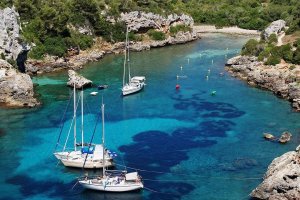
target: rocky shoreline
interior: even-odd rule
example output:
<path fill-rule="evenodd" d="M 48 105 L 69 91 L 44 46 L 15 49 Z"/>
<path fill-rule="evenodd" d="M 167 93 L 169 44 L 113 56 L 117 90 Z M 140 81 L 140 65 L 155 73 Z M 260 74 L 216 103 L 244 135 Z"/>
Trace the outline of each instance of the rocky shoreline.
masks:
<path fill-rule="evenodd" d="M 227 61 L 225 69 L 230 72 L 233 76 L 245 81 L 252 86 L 258 87 L 272 91 L 277 96 L 288 100 L 292 102 L 292 106 L 296 111 L 300 111 L 300 66 L 296 65 L 288 64 L 283 61 L 279 64 L 275 66 L 264 65 L 263 62 L 258 61 L 257 57 L 241 56 L 237 56 Z M 250 196 L 255 199 L 274 200 L 293 200 L 300 199 L 300 159 L 299 146 L 296 151 L 288 152 L 277 158 L 275 158 L 269 166 L 262 183 L 251 192 Z"/>
<path fill-rule="evenodd" d="M 0 19 L 2 19 L 0 35 L 0 50 L 1 58 L 6 60 L 15 61 L 19 71 L 27 73 L 22 75 L 22 81 L 26 82 L 27 88 L 23 88 L 25 96 L 29 99 L 24 99 L 24 103 L 16 103 L 21 99 L 13 95 L 15 89 L 9 88 L 12 90 L 5 89 L 6 93 L 1 94 L 0 98 L 2 98 L 1 102 L 7 102 L 6 105 L 28 106 L 32 107 L 39 104 L 33 97 L 33 91 L 28 81 L 32 83 L 29 76 L 24 75 L 36 75 L 64 69 L 73 70 L 77 70 L 81 68 L 89 62 L 94 62 L 100 60 L 105 54 L 119 54 L 124 52 L 124 42 L 114 43 L 114 44 L 103 41 L 101 38 L 94 38 L 95 42 L 92 48 L 81 52 L 78 48 L 68 51 L 68 56 L 62 58 L 51 56 L 47 56 L 42 60 L 37 60 L 27 59 L 27 54 L 31 47 L 27 44 L 21 44 L 20 35 L 21 28 L 19 15 L 16 11 L 14 7 L 0 10 Z M 194 41 L 200 38 L 200 34 L 202 30 L 207 30 L 215 32 L 205 27 L 194 26 L 194 21 L 192 17 L 184 14 L 179 15 L 172 14 L 165 17 L 157 14 L 135 11 L 127 13 L 123 13 L 118 20 L 125 22 L 131 31 L 146 36 L 146 40 L 135 42 L 131 42 L 130 47 L 131 51 L 139 51 L 148 50 L 169 45 L 182 44 Z M 150 28 L 162 32 L 166 35 L 166 39 L 158 41 L 152 40 L 145 34 Z M 179 25 L 184 27 L 188 27 L 189 31 L 181 31 L 171 34 L 171 27 L 175 27 Z M 88 34 L 92 32 L 88 27 L 81 27 L 83 30 L 82 34 Z M 237 28 L 228 29 L 224 32 L 230 32 L 235 33 Z M 254 32 L 246 29 L 242 34 L 247 34 Z M 11 98 L 7 98 L 7 93 L 10 93 Z M 20 74 L 15 71 L 16 76 Z M 244 29 L 238 29 L 239 32 Z M 14 69 L 8 69 L 11 71 Z M 3 76 L 2 78 L 8 78 Z"/>
<path fill-rule="evenodd" d="M 80 51 L 80 53 L 76 55 L 70 56 L 65 58 L 47 57 L 43 60 L 35 60 L 29 59 L 26 63 L 26 73 L 33 75 L 51 72 L 63 69 L 71 69 L 76 70 L 80 69 L 89 62 L 93 62 L 98 61 L 108 54 L 118 54 L 123 53 L 125 43 L 121 42 L 113 44 L 105 42 L 98 38 L 96 43 L 92 48 L 85 51 Z M 152 40 L 143 42 L 130 42 L 130 50 L 138 52 L 140 51 L 149 50 L 153 48 L 157 48 L 177 44 L 182 44 L 194 41 L 200 38 L 200 35 L 194 32 L 178 32 L 174 37 L 170 36 L 166 39 L 161 41 L 156 41 Z"/>
<path fill-rule="evenodd" d="M 0 59 L 0 102 L 3 106 L 12 107 L 34 107 L 40 104 L 34 96 L 33 85 L 33 84 L 29 75 L 22 73 L 18 72 L 15 68 L 5 61 Z"/>
<path fill-rule="evenodd" d="M 33 75 L 51 72 L 63 69 L 71 69 L 76 70 L 80 69 L 89 62 L 93 62 L 101 60 L 105 55 L 110 54 L 118 54 L 123 53 L 124 49 L 124 42 L 115 43 L 115 44 L 108 43 L 104 41 L 98 38 L 93 48 L 81 52 L 77 55 L 70 56 L 66 58 L 47 57 L 43 60 L 36 60 L 28 59 L 26 65 L 26 73 Z M 260 32 L 253 30 L 248 30 L 235 27 L 230 27 L 219 29 L 217 29 L 213 26 L 199 26 L 197 25 L 193 27 L 191 32 L 178 32 L 174 37 L 170 36 L 166 39 L 161 41 L 149 40 L 148 41 L 130 42 L 130 50 L 133 51 L 138 52 L 154 48 L 158 48 L 166 46 L 179 44 L 183 44 L 197 40 L 201 38 L 201 34 L 206 33 L 224 33 L 228 34 L 249 35 L 258 36 Z"/>
<path fill-rule="evenodd" d="M 230 72 L 233 76 L 241 79 L 247 82 L 249 85 L 269 90 L 279 97 L 286 99 L 292 103 L 292 106 L 295 111 L 300 111 L 300 66 L 286 63 L 283 61 L 279 64 L 275 66 L 264 65 L 263 62 L 258 61 L 256 57 L 242 56 L 239 56 L 232 58 L 227 61 L 225 69 Z"/>
<path fill-rule="evenodd" d="M 250 196 L 255 199 L 272 200 L 296 200 L 300 199 L 300 156 L 299 152 L 295 151 L 290 151 L 277 158 L 275 158 L 269 166 L 267 171 L 264 176 L 263 181 L 260 185 L 251 192 Z"/>

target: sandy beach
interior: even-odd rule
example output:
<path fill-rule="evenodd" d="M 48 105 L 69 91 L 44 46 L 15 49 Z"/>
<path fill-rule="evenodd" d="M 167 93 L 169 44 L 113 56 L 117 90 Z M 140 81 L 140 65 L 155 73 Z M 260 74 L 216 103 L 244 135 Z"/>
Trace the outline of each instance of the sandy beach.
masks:
<path fill-rule="evenodd" d="M 197 25 L 193 26 L 194 31 L 195 31 L 198 33 L 225 33 L 232 34 L 249 35 L 260 35 L 261 33 L 260 31 L 254 30 L 243 29 L 236 26 L 235 27 L 231 27 L 217 28 L 213 25 Z"/>

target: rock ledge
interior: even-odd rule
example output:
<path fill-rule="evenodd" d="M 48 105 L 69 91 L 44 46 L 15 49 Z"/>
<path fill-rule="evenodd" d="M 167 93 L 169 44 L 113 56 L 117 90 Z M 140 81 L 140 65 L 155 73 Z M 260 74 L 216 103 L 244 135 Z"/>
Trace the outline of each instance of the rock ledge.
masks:
<path fill-rule="evenodd" d="M 257 199 L 282 200 L 300 200 L 300 156 L 299 152 L 293 151 L 288 152 L 277 158 L 275 158 L 269 166 L 264 178 L 263 182 L 255 189 L 251 192 L 250 196 Z"/>
<path fill-rule="evenodd" d="M 25 74 L 19 72 L 14 68 L 6 61 L 2 60 L 0 60 L 0 103 L 1 103 L 6 106 L 13 107 L 32 107 L 36 106 L 40 104 L 34 96 L 33 88 L 33 84 L 31 79 L 29 75 Z"/>

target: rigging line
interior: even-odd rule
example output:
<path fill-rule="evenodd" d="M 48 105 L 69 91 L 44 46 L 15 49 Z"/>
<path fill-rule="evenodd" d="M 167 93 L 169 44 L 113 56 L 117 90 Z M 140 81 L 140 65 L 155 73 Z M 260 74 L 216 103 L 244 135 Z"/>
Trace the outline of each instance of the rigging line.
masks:
<path fill-rule="evenodd" d="M 90 106 L 86 101 L 84 102 L 86 107 L 87 107 L 88 113 L 89 114 L 93 115 L 93 112 L 92 114 Z M 94 118 L 91 120 L 86 121 L 89 122 L 95 123 L 95 119 Z M 87 127 L 89 127 L 89 131 L 93 132 L 92 131 L 92 128 L 91 130 L 90 126 Z M 97 114 L 96 115 L 97 117 Z"/>
<path fill-rule="evenodd" d="M 197 179 L 166 179 L 162 180 L 154 179 L 144 179 L 143 177 L 143 181 L 147 181 L 164 182 L 177 182 L 181 181 L 190 182 L 199 182 L 199 180 Z M 237 180 L 241 181 L 243 180 L 247 181 L 250 180 L 254 180 L 263 179 L 261 178 L 234 178 L 220 177 L 216 177 L 202 176 L 198 176 L 196 177 L 207 178 L 213 178 L 225 180 Z"/>
<path fill-rule="evenodd" d="M 92 143 L 96 130 L 98 122 L 101 116 L 101 113 L 99 113 L 97 118 L 96 123 L 94 128 L 93 133 L 88 146 L 88 149 L 91 147 Z M 88 156 L 88 152 L 85 157 L 85 158 L 82 169 L 82 175 L 83 173 L 84 167 Z"/>
<path fill-rule="evenodd" d="M 121 160 L 123 164 L 124 165 L 119 165 L 125 168 L 125 171 L 127 171 L 127 166 L 125 165 L 125 161 L 122 155 L 121 156 L 122 152 L 120 152 L 117 150 L 116 150 L 120 156 L 119 157 Z M 116 142 L 115 141 L 116 137 L 115 139 L 115 135 L 112 136 L 112 137 L 114 145 L 117 146 Z M 114 160 L 116 160 L 115 157 Z"/>
<path fill-rule="evenodd" d="M 63 151 L 65 151 L 66 147 L 70 134 L 72 127 L 72 125 L 74 121 L 76 116 L 73 116 L 71 123 L 71 125 L 69 129 L 68 133 L 64 146 Z M 79 102 L 79 99 L 78 99 L 76 107 L 76 111 L 77 110 Z"/>
<path fill-rule="evenodd" d="M 178 194 L 171 193 L 156 191 L 158 190 L 151 189 L 147 187 L 144 186 L 144 189 L 148 190 L 148 191 L 156 193 L 165 194 L 177 196 L 181 196 Z"/>
<path fill-rule="evenodd" d="M 163 151 L 164 154 L 172 153 L 176 152 L 180 152 L 189 151 L 192 149 L 188 148 L 186 149 L 180 149 L 174 150 L 170 151 L 172 150 L 168 151 Z M 125 154 L 126 153 L 131 154 L 135 153 L 138 154 L 140 154 L 135 151 L 137 150 L 134 150 L 130 151 L 122 152 Z M 162 152 L 157 152 L 155 153 L 151 152 L 151 155 L 156 155 L 157 154 L 162 155 Z"/>
<path fill-rule="evenodd" d="M 63 128 L 65 123 L 64 118 L 65 120 L 65 116 L 71 101 L 73 94 L 73 92 L 69 97 L 68 103 L 63 115 L 63 117 L 61 119 L 60 123 L 61 125 L 59 134 L 56 145 L 54 151 L 56 151 L 57 147 L 59 144 L 59 143 L 61 136 Z"/>
<path fill-rule="evenodd" d="M 170 174 L 186 176 L 191 176 L 204 178 L 208 178 L 223 179 L 228 179 L 233 180 L 231 179 L 240 180 L 254 180 L 263 179 L 260 177 L 228 177 L 230 178 L 224 177 L 218 177 L 204 176 L 189 174 L 177 173 L 167 172 L 157 171 L 147 170 L 136 168 L 126 166 L 128 167 L 126 168 L 133 169 L 139 171 L 155 173 L 162 174 Z M 115 163 L 115 165 L 122 166 L 122 165 Z M 142 179 L 145 180 L 147 179 Z"/>
<path fill-rule="evenodd" d="M 76 182 L 71 189 L 72 191 L 74 189 L 79 182 L 80 181 L 76 181 Z"/>

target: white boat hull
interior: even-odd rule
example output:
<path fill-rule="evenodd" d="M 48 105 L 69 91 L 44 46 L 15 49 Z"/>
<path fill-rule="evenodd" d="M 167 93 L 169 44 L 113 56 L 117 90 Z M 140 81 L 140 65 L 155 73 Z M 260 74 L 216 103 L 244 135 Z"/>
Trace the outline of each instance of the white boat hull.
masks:
<path fill-rule="evenodd" d="M 95 145 L 95 149 L 93 153 L 94 154 L 90 154 L 82 153 L 80 149 L 80 151 L 60 152 L 55 152 L 54 154 L 56 158 L 62 162 L 64 166 L 69 167 L 71 167 L 82 168 L 84 164 L 84 168 L 102 168 L 103 166 L 103 158 L 102 160 L 103 152 L 104 150 L 102 145 L 101 144 L 99 145 Z M 104 158 L 105 162 L 105 166 L 103 167 L 109 167 L 114 166 L 113 159 L 105 149 Z"/>
<path fill-rule="evenodd" d="M 65 159 L 72 157 L 76 157 L 81 156 L 81 151 L 73 151 L 69 152 L 55 152 L 54 154 L 55 156 L 58 160 Z"/>
<path fill-rule="evenodd" d="M 122 92 L 123 96 L 126 96 L 127 95 L 136 93 L 140 91 L 144 88 L 144 84 L 139 85 L 141 86 L 136 86 L 126 85 L 123 87 Z"/>
<path fill-rule="evenodd" d="M 81 168 L 83 167 L 83 163 L 84 165 L 84 168 L 89 169 L 98 168 L 102 168 L 103 166 L 103 164 L 102 160 L 100 161 L 87 160 L 84 164 L 84 160 L 85 159 L 61 159 L 61 163 L 62 162 L 64 166 L 69 167 Z M 107 160 L 105 161 L 105 165 L 104 167 L 110 167 L 114 166 L 114 164 L 112 160 Z"/>
<path fill-rule="evenodd" d="M 84 180 L 81 181 L 78 182 L 84 187 L 84 188 L 94 190 L 108 192 L 127 192 L 142 189 L 143 187 L 143 183 L 127 183 L 115 185 L 108 185 L 110 184 L 104 185 L 100 182 L 98 184 L 89 180 L 86 181 Z"/>

